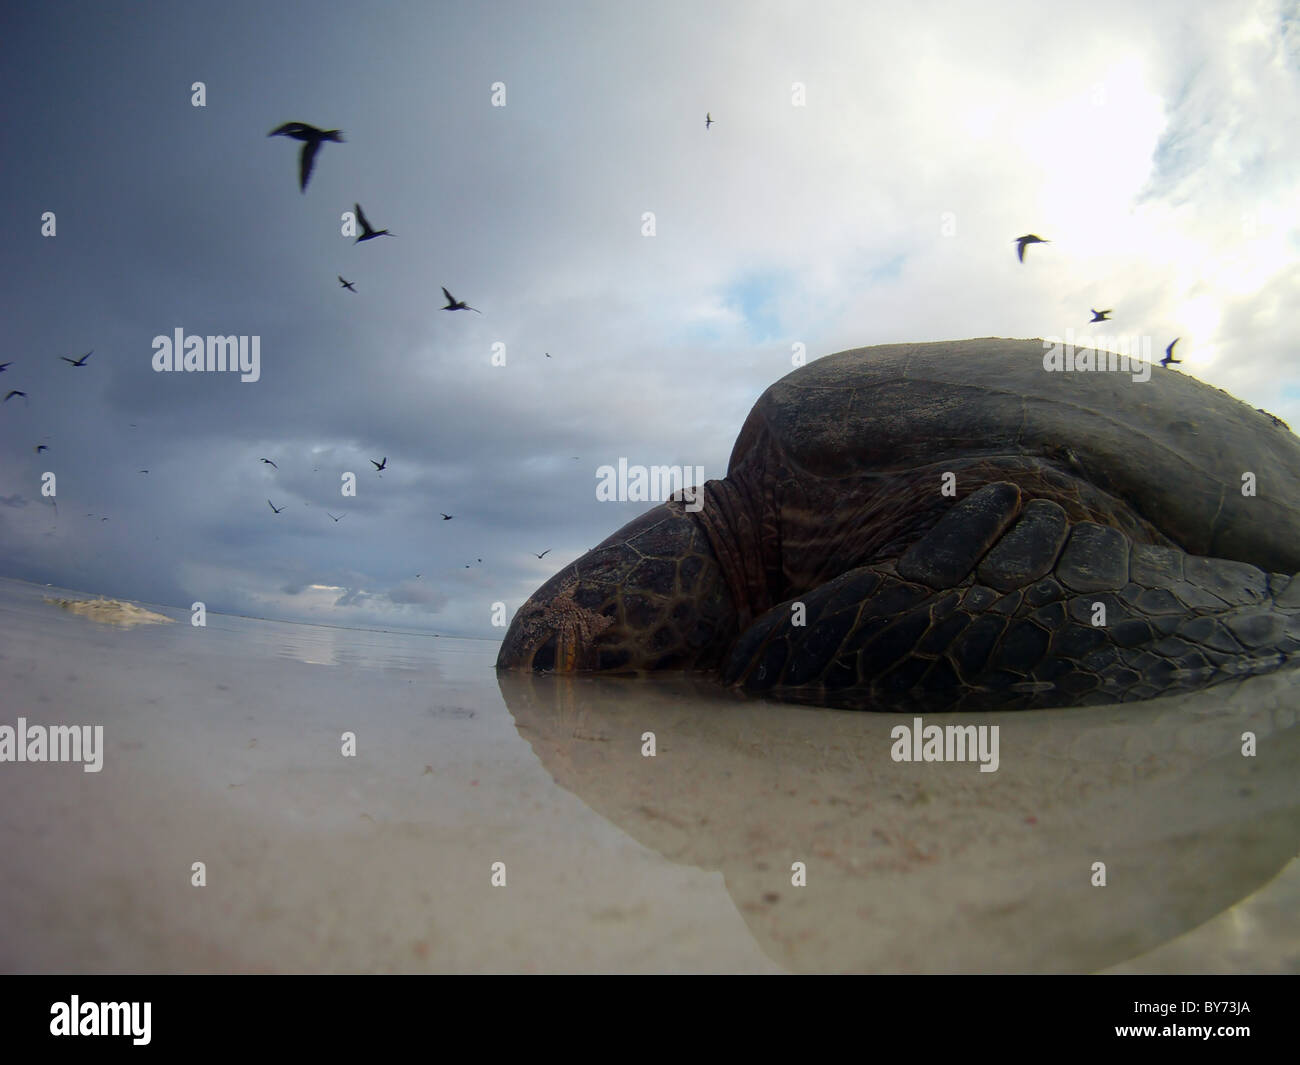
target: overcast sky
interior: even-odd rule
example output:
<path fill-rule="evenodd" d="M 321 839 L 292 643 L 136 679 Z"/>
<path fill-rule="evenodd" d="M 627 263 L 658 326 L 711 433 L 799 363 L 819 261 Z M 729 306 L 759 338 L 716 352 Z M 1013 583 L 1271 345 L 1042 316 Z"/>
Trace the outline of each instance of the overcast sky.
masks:
<path fill-rule="evenodd" d="M 743 419 L 763 389 L 789 371 L 794 343 L 811 358 L 874 343 L 1085 332 L 1091 307 L 1113 308 L 1115 330 L 1179 343 L 1182 369 L 1300 426 L 1300 4 L 1279 2 L 773 3 L 166 3 L 8 4 L 0 47 L 4 203 L 2 388 L 28 392 L 0 405 L 0 573 L 104 594 L 283 619 L 494 637 L 492 602 L 514 610 L 542 581 L 648 506 L 596 501 L 597 468 L 608 463 L 683 464 L 720 478 Z M 261 377 L 153 371 L 154 336 L 185 333 L 260 336 Z M 345 143 L 323 145 L 305 195 L 297 186 L 299 142 L 266 134 L 288 120 L 343 131 Z M 388 236 L 357 245 L 339 229 L 355 201 Z M 1013 239 L 1026 232 L 1050 238 L 1017 263 Z M 483 313 L 443 311 L 442 285 Z M 44 472 L 56 474 L 57 510 L 40 492 Z M 345 471 L 357 474 L 356 498 L 339 496 Z M 42 236 L 43 213 L 54 212 L 58 235 Z M 193 82 L 205 84 L 206 107 L 192 106 Z M 59 360 L 95 352 L 82 368 Z"/>

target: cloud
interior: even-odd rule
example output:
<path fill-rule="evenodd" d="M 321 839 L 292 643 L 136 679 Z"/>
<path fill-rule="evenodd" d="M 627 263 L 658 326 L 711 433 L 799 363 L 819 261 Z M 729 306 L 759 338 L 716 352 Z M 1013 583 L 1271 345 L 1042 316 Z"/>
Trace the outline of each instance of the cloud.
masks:
<path fill-rule="evenodd" d="M 403 7 L 357 26 L 340 4 L 301 25 L 287 8 L 191 9 L 179 18 L 87 8 L 73 25 L 41 8 L 22 11 L 0 45 L 13 142 L 43 145 L 5 167 L 5 200 L 57 211 L 60 235 L 0 245 L 9 307 L 5 384 L 32 397 L 0 410 L 0 503 L 19 509 L 38 491 L 44 461 L 58 472 L 61 524 L 14 515 L 5 573 L 56 574 L 93 592 L 334 624 L 405 624 L 493 638 L 492 603 L 510 606 L 643 508 L 595 501 L 595 469 L 609 462 L 700 466 L 721 477 L 740 425 L 764 388 L 791 370 L 795 344 L 812 357 L 875 343 L 984 336 L 1043 336 L 1086 327 L 1089 306 L 1114 307 L 1116 328 L 1151 336 L 1156 349 L 1180 335 L 1184 369 L 1300 426 L 1300 391 L 1290 352 L 1300 324 L 1297 17 L 1295 4 L 1101 3 L 1074 9 L 1015 2 L 988 10 L 935 2 L 884 9 L 852 2 L 689 5 L 670 1 L 653 7 L 506 4 L 492 10 Z M 151 338 L 173 331 L 260 336 L 261 380 L 151 372 Z M 297 189 L 294 150 L 265 132 L 288 119 L 343 129 L 346 143 L 326 146 L 305 195 Z M 340 215 L 356 201 L 395 237 L 357 246 L 339 234 Z M 212 70 L 228 71 L 217 104 L 199 112 L 175 89 Z M 84 89 L 138 118 L 111 133 L 86 114 Z M 1012 239 L 1027 231 L 1051 238 L 1018 264 Z M 442 312 L 443 284 L 484 314 Z M 72 370 L 56 356 L 95 348 L 87 368 Z M 93 531 L 65 519 L 88 512 L 112 517 Z M 490 106 L 495 80 L 508 85 L 507 107 Z M 656 236 L 641 236 L 644 212 L 654 212 Z M 56 460 L 30 453 L 48 435 Z"/>

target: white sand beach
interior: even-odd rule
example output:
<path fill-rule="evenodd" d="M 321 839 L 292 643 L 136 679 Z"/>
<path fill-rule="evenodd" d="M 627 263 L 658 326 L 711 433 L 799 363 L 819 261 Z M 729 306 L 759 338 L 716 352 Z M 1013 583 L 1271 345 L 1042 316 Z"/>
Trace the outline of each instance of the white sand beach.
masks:
<path fill-rule="evenodd" d="M 1 969 L 8 972 L 1179 972 L 1300 972 L 1300 800 L 1293 785 L 1300 762 L 1299 677 L 1279 674 L 1192 697 L 1117 708 L 962 716 L 962 723 L 1000 725 L 1000 767 L 892 761 L 890 729 L 904 719 L 739 700 L 707 684 L 496 676 L 494 642 L 324 628 L 213 615 L 198 629 L 178 610 L 135 604 L 179 623 L 121 626 L 104 605 L 85 617 L 48 600 L 97 598 L 0 580 L 0 726 L 102 725 L 102 770 L 50 762 L 0 762 L 0 829 L 3 833 Z M 1258 736 L 1258 755 L 1242 758 L 1240 734 Z M 1093 862 L 1106 863 L 1107 886 L 1091 886 Z M 807 886 L 791 886 L 791 865 L 805 863 Z M 356 733 L 356 757 L 341 754 L 345 732 Z M 206 886 L 192 885 L 194 862 L 205 863 Z M 642 756 L 644 733 L 655 733 L 656 756 Z M 495 862 L 505 863 L 505 886 L 490 884 Z"/>

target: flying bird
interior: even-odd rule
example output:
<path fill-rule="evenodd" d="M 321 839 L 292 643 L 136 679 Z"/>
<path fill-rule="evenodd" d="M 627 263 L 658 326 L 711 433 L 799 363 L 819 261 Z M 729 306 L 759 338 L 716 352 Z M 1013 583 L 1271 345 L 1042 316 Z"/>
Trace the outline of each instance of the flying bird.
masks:
<path fill-rule="evenodd" d="M 12 365 L 12 361 L 6 362 L 0 365 L 0 372 L 4 372 L 8 366 Z"/>
<path fill-rule="evenodd" d="M 549 553 L 551 549 L 547 549 L 540 554 L 535 555 L 539 560 L 543 558 L 545 554 Z"/>
<path fill-rule="evenodd" d="M 11 390 L 6 395 L 2 402 L 6 402 L 14 396 L 27 397 L 27 393 L 17 390 Z"/>
<path fill-rule="evenodd" d="M 361 224 L 363 231 L 362 235 L 358 236 L 354 242 L 357 243 L 375 238 L 384 235 L 391 235 L 388 229 L 378 230 L 373 229 L 366 218 L 359 203 L 356 203 L 354 207 L 358 222 Z"/>
<path fill-rule="evenodd" d="M 714 120 L 711 119 L 711 113 L 706 113 L 706 130 L 710 127 Z"/>
<path fill-rule="evenodd" d="M 455 516 L 440 512 L 441 516 L 443 520 L 451 520 Z"/>
<path fill-rule="evenodd" d="M 356 292 L 354 285 L 354 283 L 343 279 L 341 275 L 337 275 L 341 286 L 355 294 Z"/>
<path fill-rule="evenodd" d="M 271 465 L 278 470 L 278 465 L 271 460 L 267 458 L 261 458 L 259 461 L 262 463 Z"/>
<path fill-rule="evenodd" d="M 138 471 L 143 474 L 148 474 L 150 470 L 144 469 L 142 469 Z"/>
<path fill-rule="evenodd" d="M 327 512 L 327 515 L 336 523 L 340 521 L 340 520 L 347 515 L 335 516 L 331 512 Z"/>
<path fill-rule="evenodd" d="M 277 514 L 286 508 L 284 507 L 276 508 L 272 502 L 268 499 L 267 501 L 273 512 Z"/>
<path fill-rule="evenodd" d="M 81 367 L 85 365 L 87 360 L 93 352 L 93 348 L 92 351 L 88 352 L 79 359 L 75 360 L 69 357 L 65 356 L 60 357 L 63 361 L 67 361 L 74 366 Z"/>
<path fill-rule="evenodd" d="M 304 142 L 300 155 L 300 188 L 304 193 L 312 172 L 316 155 L 322 143 L 327 140 L 339 143 L 344 142 L 340 130 L 321 130 L 307 124 L 298 122 L 288 122 L 270 132 L 268 136 L 284 135 Z"/>
<path fill-rule="evenodd" d="M 1013 242 L 1018 244 L 1018 258 L 1023 264 L 1025 248 L 1028 244 L 1052 242 L 1032 234 L 1028 234 L 1020 237 Z"/>
<path fill-rule="evenodd" d="M 1095 309 L 1090 308 L 1093 318 L 1089 321 L 1092 323 L 1103 321 L 1110 320 L 1111 309 L 1099 311 Z"/>
<path fill-rule="evenodd" d="M 1160 360 L 1161 366 L 1167 368 L 1172 363 L 1177 364 L 1183 361 L 1173 357 L 1173 348 L 1178 343 L 1181 338 L 1176 338 L 1166 348 L 1165 357 Z"/>
<path fill-rule="evenodd" d="M 387 459 L 385 455 L 381 463 L 374 460 L 370 460 L 375 467 L 377 472 L 386 468 Z"/>
<path fill-rule="evenodd" d="M 471 310 L 481 314 L 482 312 L 469 306 L 465 301 L 457 301 L 451 294 L 445 286 L 441 288 L 448 302 L 443 309 L 449 311 L 462 310 Z"/>
<path fill-rule="evenodd" d="M 43 444 L 39 444 L 34 447 L 34 451 L 39 454 L 44 451 L 48 450 L 48 446 Z"/>

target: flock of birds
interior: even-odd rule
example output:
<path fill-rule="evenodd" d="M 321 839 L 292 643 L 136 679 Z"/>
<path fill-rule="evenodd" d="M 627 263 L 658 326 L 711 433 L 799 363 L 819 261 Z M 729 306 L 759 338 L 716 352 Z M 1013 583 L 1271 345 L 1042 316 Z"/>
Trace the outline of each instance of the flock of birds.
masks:
<path fill-rule="evenodd" d="M 93 349 L 76 359 L 69 356 L 58 356 L 61 360 L 70 363 L 73 367 L 84 368 L 88 359 L 93 353 Z M 28 392 L 17 389 L 11 389 L 5 395 L 2 402 L 6 403 L 13 398 L 28 399 Z M 0 364 L 0 372 L 4 372 L 13 364 L 13 360 Z M 38 445 L 35 450 L 39 453 L 49 449 L 44 445 Z"/>
<path fill-rule="evenodd" d="M 268 136 L 285 136 L 303 142 L 299 157 L 299 177 L 300 191 L 305 192 L 314 168 L 317 155 L 323 142 L 345 143 L 341 130 L 323 130 L 302 122 L 287 122 L 269 132 Z M 386 236 L 393 236 L 389 229 L 376 229 L 372 226 L 359 203 L 354 203 L 354 214 L 362 232 L 353 240 L 355 244 Z M 480 310 L 472 307 L 462 300 L 456 300 L 444 285 L 442 291 L 448 302 L 442 309 L 450 311 L 469 310 L 482 314 Z M 341 286 L 356 295 L 355 282 L 346 280 L 342 275 L 336 275 Z"/>
<path fill-rule="evenodd" d="M 1025 249 L 1029 244 L 1048 243 L 1052 242 L 1033 234 L 1025 234 L 1013 241 L 1017 246 L 1017 255 L 1020 262 L 1024 262 Z M 1181 338 L 1176 338 L 1165 348 L 1165 356 L 1160 360 L 1160 364 L 1167 369 L 1172 364 L 1179 364 L 1183 361 L 1173 356 L 1173 348 Z M 1111 320 L 1112 309 L 1108 309 L 1099 311 L 1093 308 L 1089 308 L 1092 315 L 1089 324 Z"/>
<path fill-rule="evenodd" d="M 305 192 L 314 168 L 318 152 L 325 142 L 344 143 L 341 130 L 323 130 L 303 122 L 287 122 L 271 131 L 267 136 L 284 136 L 301 141 L 298 172 L 300 191 Z M 362 232 L 354 239 L 354 245 L 384 236 L 393 236 L 389 229 L 374 229 L 359 203 L 354 203 L 354 214 Z M 471 311 L 481 315 L 482 311 L 455 297 L 445 285 L 441 289 L 447 303 L 441 309 L 448 311 Z M 351 281 L 338 274 L 337 279 L 341 288 L 357 295 L 355 281 Z M 370 460 L 378 475 L 388 468 L 388 459 L 385 455 L 381 460 Z M 454 515 L 439 511 L 442 521 L 453 521 Z M 336 516 L 327 511 L 327 515 L 337 524 L 347 514 Z M 286 507 L 277 507 L 268 499 L 268 504 L 276 515 Z M 549 548 L 536 558 L 540 559 L 550 552 Z M 262 462 L 275 466 L 271 460 L 263 458 Z M 473 563 L 466 563 L 465 568 L 470 569 Z M 477 558 L 476 563 L 482 563 L 483 559 Z M 548 351 L 544 357 L 551 358 Z M 417 572 L 416 579 L 423 575 Z"/>
<path fill-rule="evenodd" d="M 323 130 L 303 122 L 286 122 L 270 132 L 267 136 L 285 136 L 302 142 L 299 158 L 298 177 L 300 190 L 305 193 L 314 169 L 319 151 L 325 142 L 344 143 L 341 130 Z M 377 229 L 371 223 L 359 202 L 354 204 L 355 219 L 361 230 L 353 242 L 357 244 L 393 234 L 388 228 Z M 441 309 L 448 311 L 471 311 L 481 315 L 483 311 L 453 296 L 447 287 L 441 286 L 446 303 Z M 58 356 L 75 368 L 85 368 L 93 349 L 78 357 Z M 28 399 L 28 392 L 14 388 L 5 394 L 0 404 L 16 398 Z M 336 276 L 341 287 L 357 295 L 356 282 L 345 279 L 341 274 Z M 370 460 L 378 476 L 388 468 L 388 456 L 379 460 Z M 268 497 L 267 504 L 276 516 L 287 510 L 287 505 L 277 506 Z M 326 510 L 327 517 L 337 525 L 347 514 L 336 515 Z M 278 464 L 273 459 L 262 457 L 260 462 L 279 470 Z M 49 450 L 48 444 L 35 445 L 34 451 L 39 454 Z M 452 521 L 455 515 L 439 512 L 443 521 Z M 0 364 L 0 373 L 7 371 L 13 360 Z M 549 548 L 540 554 L 533 553 L 539 560 L 549 553 Z M 99 517 L 102 522 L 110 518 L 87 513 L 87 517 Z M 149 470 L 141 467 L 139 473 L 148 474 Z M 484 560 L 478 557 L 474 562 L 481 564 Z M 470 568 L 476 563 L 466 563 L 465 568 Z M 551 357 L 548 351 L 544 357 Z"/>
<path fill-rule="evenodd" d="M 269 132 L 268 137 L 283 136 L 302 142 L 298 163 L 298 182 L 301 191 L 305 194 L 321 148 L 326 142 L 344 144 L 342 131 L 335 129 L 321 129 L 302 122 L 287 122 Z M 354 245 L 393 234 L 388 228 L 376 229 L 371 223 L 359 202 L 354 204 L 355 219 L 361 231 L 355 238 Z M 470 311 L 482 315 L 481 310 L 454 296 L 445 285 L 441 288 L 447 303 L 440 309 L 447 311 Z M 1052 242 L 1030 232 L 1015 239 L 1017 258 L 1023 265 L 1027 246 Z M 1175 338 L 1167 347 L 1160 364 L 1166 368 L 1183 361 L 1173 356 L 1174 348 L 1181 338 Z M 94 349 L 78 357 L 58 356 L 75 368 L 85 368 Z M 1112 320 L 1113 309 L 1100 310 L 1089 308 L 1092 315 L 1089 324 Z M 0 403 L 6 403 L 15 398 L 28 399 L 28 392 L 16 388 L 8 391 Z M 356 283 L 339 274 L 337 280 L 342 288 L 357 295 Z M 379 460 L 370 460 L 378 476 L 388 468 L 388 456 Z M 338 515 L 326 511 L 327 516 L 335 525 L 346 517 L 346 512 Z M 267 499 L 268 506 L 277 516 L 286 509 Z M 259 461 L 279 471 L 278 465 L 272 459 L 263 457 Z M 705 125 L 706 132 L 715 122 L 710 112 L 706 112 Z M 539 561 L 551 552 L 550 548 L 534 554 Z M 38 444 L 34 450 L 39 454 L 49 450 L 46 444 Z M 6 372 L 13 362 L 0 363 L 0 373 Z M 443 521 L 451 521 L 455 515 L 439 512 Z M 146 475 L 149 471 L 142 468 L 139 472 Z M 545 357 L 552 358 L 547 351 Z"/>

